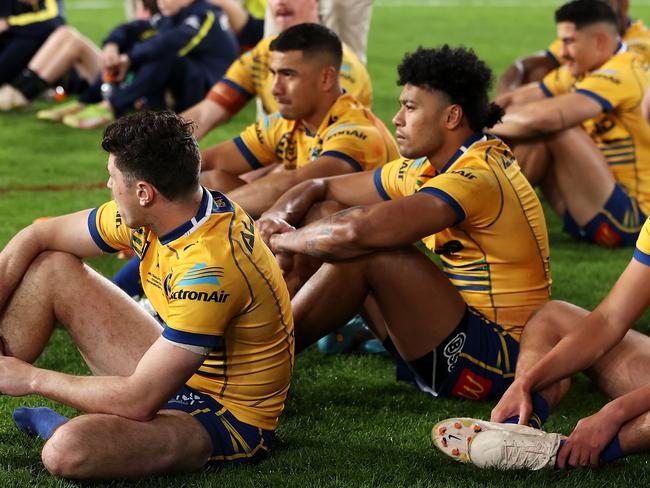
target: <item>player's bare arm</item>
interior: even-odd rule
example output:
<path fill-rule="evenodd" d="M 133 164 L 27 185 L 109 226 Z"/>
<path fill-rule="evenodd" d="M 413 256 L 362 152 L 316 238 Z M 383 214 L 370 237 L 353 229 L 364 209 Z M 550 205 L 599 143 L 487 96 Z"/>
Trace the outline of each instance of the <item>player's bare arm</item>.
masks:
<path fill-rule="evenodd" d="M 531 392 L 540 390 L 564 378 L 586 369 L 618 343 L 650 304 L 650 293 L 644 291 L 650 272 L 647 266 L 632 260 L 611 291 L 599 306 L 579 323 L 572 332 L 558 342 L 546 356 L 534 366 L 515 380 L 492 412 L 492 420 L 501 421 L 514 414 L 530 414 L 526 406 L 529 402 Z"/>
<path fill-rule="evenodd" d="M 597 101 L 585 95 L 577 93 L 569 93 L 555 97 L 549 98 L 521 106 L 515 106 L 504 115 L 502 122 L 494 126 L 489 132 L 503 138 L 516 138 L 521 139 L 532 138 L 556 132 L 575 126 L 601 113 L 602 107 Z"/>
<path fill-rule="evenodd" d="M 204 186 L 224 192 L 228 192 L 247 183 L 238 177 L 242 174 L 250 171 L 253 169 L 236 145 L 233 140 L 228 140 L 202 151 L 201 156 L 201 182 Z"/>
<path fill-rule="evenodd" d="M 90 210 L 85 210 L 76 213 L 37 222 L 20 231 L 6 246 L 0 253 L 0 309 L 2 307 L 22 278 L 25 272 L 36 257 L 44 251 L 64 251 L 81 258 L 100 255 L 102 252 L 92 239 L 88 231 L 87 221 Z"/>
<path fill-rule="evenodd" d="M 529 83 L 513 91 L 496 96 L 495 101 L 500 106 L 505 109 L 510 109 L 516 106 L 523 105 L 534 102 L 544 100 L 546 96 L 540 87 L 538 83 Z"/>
<path fill-rule="evenodd" d="M 325 201 L 333 201 L 347 207 L 376 204 L 382 201 L 376 190 L 373 181 L 374 170 L 365 172 L 342 175 L 326 178 L 316 178 L 305 181 L 295 186 L 281 196 L 272 207 L 262 214 L 257 224 L 264 241 L 268 244 L 270 235 L 279 231 L 273 230 L 283 228 L 282 222 L 294 227 L 301 223 L 313 205 Z"/>
<path fill-rule="evenodd" d="M 0 356 L 0 392 L 7 395 L 18 396 L 37 394 L 87 413 L 101 413 L 112 414 L 140 421 L 150 420 L 175 391 L 194 373 L 204 360 L 204 356 L 175 345 L 161 337 L 154 343 L 141 359 L 132 375 L 124 377 L 118 376 L 74 376 L 33 366 L 16 358 Z"/>
<path fill-rule="evenodd" d="M 305 254 L 317 257 L 325 261 L 331 261 L 348 259 L 382 249 L 391 249 L 410 245 L 422 238 L 435 233 L 454 224 L 457 219 L 457 215 L 451 206 L 435 196 L 424 194 L 417 194 L 397 200 L 384 202 L 373 205 L 350 208 L 304 227 L 294 232 L 289 232 L 272 236 L 270 240 L 272 251 Z M 413 220 L 413 215 L 422 216 Z"/>
<path fill-rule="evenodd" d="M 526 57 L 518 59 L 508 67 L 499 80 L 496 86 L 495 93 L 498 98 L 519 88 L 529 83 L 539 81 L 549 72 L 555 68 L 555 63 L 548 57 L 544 50 Z"/>
<path fill-rule="evenodd" d="M 183 112 L 181 116 L 187 120 L 193 121 L 195 125 L 194 130 L 194 135 L 197 140 L 202 138 L 212 129 L 229 121 L 232 115 L 225 107 L 212 100 L 206 98 Z"/>
<path fill-rule="evenodd" d="M 317 158 L 310 163 L 294 170 L 284 170 L 276 171 L 230 192 L 228 196 L 236 201 L 249 213 L 256 218 L 271 207 L 284 193 L 302 182 L 315 178 L 320 178 L 354 172 L 354 168 L 347 162 L 339 158 L 328 156 L 322 156 Z"/>

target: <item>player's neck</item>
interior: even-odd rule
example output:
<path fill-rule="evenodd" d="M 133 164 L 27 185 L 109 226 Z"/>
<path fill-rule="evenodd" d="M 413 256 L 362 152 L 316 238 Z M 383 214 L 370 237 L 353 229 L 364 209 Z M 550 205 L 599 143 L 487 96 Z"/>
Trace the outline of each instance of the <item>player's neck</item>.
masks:
<path fill-rule="evenodd" d="M 308 129 L 311 134 L 315 134 L 318 130 L 326 116 L 327 116 L 333 106 L 342 93 L 336 91 L 332 91 L 323 95 L 321 101 L 314 112 L 309 117 L 302 119 L 303 125 Z"/>
<path fill-rule="evenodd" d="M 427 157 L 430 163 L 436 170 L 441 171 L 458 150 L 467 140 L 471 136 L 476 133 L 469 128 L 463 128 L 447 132 L 444 139 L 444 143 L 433 153 L 428 155 Z"/>
<path fill-rule="evenodd" d="M 203 188 L 199 186 L 190 199 L 184 199 L 179 201 L 161 200 L 156 203 L 157 207 L 152 214 L 152 222 L 147 226 L 158 236 L 165 236 L 196 216 L 199 210 L 202 201 L 203 193 Z"/>

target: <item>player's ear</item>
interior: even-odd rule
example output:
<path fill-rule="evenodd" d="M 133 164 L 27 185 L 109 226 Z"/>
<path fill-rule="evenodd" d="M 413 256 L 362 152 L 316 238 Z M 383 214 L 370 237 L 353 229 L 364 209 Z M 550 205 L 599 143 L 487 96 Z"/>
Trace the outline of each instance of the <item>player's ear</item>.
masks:
<path fill-rule="evenodd" d="M 462 121 L 463 115 L 463 111 L 461 106 L 457 104 L 453 104 L 448 106 L 445 110 L 445 123 L 446 127 L 450 130 L 454 129 L 459 126 Z"/>
<path fill-rule="evenodd" d="M 338 72 L 335 67 L 330 65 L 326 65 L 321 72 L 321 82 L 323 91 L 327 91 L 331 90 L 334 85 L 338 82 Z"/>
<path fill-rule="evenodd" d="M 150 184 L 141 180 L 136 183 L 136 193 L 139 203 L 142 207 L 146 207 L 152 203 L 154 199 L 156 191 L 154 187 Z"/>

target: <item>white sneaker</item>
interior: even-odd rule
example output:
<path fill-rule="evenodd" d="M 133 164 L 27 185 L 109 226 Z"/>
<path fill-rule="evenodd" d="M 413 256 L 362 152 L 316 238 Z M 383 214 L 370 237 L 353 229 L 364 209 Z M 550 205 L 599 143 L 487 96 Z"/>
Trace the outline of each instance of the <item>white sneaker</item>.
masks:
<path fill-rule="evenodd" d="M 495 468 L 503 470 L 522 469 L 536 470 L 554 467 L 560 442 L 565 437 L 558 434 L 549 433 L 527 426 L 497 423 L 468 418 L 452 418 L 440 422 L 433 427 L 432 438 L 434 445 L 444 453 L 452 458 L 461 462 L 470 463 L 482 468 Z"/>
<path fill-rule="evenodd" d="M 26 107 L 29 103 L 29 102 L 22 93 L 9 84 L 5 84 L 0 87 L 0 111 L 4 112 Z"/>

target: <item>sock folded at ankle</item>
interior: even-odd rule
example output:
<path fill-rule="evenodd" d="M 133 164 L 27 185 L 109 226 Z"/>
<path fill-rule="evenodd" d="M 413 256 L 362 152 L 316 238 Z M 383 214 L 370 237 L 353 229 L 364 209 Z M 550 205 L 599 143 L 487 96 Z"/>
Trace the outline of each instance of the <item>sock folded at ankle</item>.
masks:
<path fill-rule="evenodd" d="M 19 429 L 23 432 L 29 435 L 37 436 L 45 440 L 49 439 L 57 428 L 68 421 L 68 418 L 47 407 L 39 407 L 37 408 L 21 408 L 15 409 L 12 415 L 14 421 Z"/>
<path fill-rule="evenodd" d="M 48 83 L 44 80 L 35 72 L 28 68 L 25 68 L 11 83 L 12 86 L 18 90 L 29 100 L 33 100 L 43 91 L 47 88 Z"/>
<path fill-rule="evenodd" d="M 538 393 L 533 393 L 532 395 L 533 411 L 529 420 L 528 425 L 534 428 L 541 429 L 542 426 L 547 419 L 550 413 L 550 407 L 542 395 Z M 515 424 L 519 423 L 519 416 L 514 416 L 505 420 L 504 423 L 508 423 Z"/>

